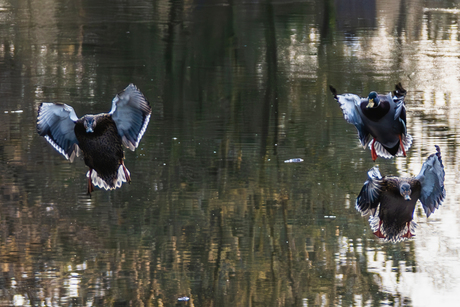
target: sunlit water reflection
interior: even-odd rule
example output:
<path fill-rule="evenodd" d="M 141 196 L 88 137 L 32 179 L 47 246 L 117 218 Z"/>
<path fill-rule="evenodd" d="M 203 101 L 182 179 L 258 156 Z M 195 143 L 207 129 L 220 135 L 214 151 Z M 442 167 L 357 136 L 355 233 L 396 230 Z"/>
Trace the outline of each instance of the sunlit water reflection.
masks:
<path fill-rule="evenodd" d="M 414 306 L 455 305 L 460 286 L 460 239 L 457 146 L 459 123 L 459 8 L 449 1 L 304 1 L 273 4 L 238 2 L 136 1 L 132 3 L 72 3 L 49 0 L 26 5 L 21 2 L 0 1 L 0 173 L 0 304 L 7 306 L 138 306 L 142 305 L 247 306 L 409 305 Z M 416 175 L 436 144 L 441 147 L 446 173 L 447 199 L 428 220 L 419 206 L 416 211 L 417 235 L 413 241 L 384 245 L 373 236 L 366 219 L 354 210 L 354 201 L 373 164 L 369 150 L 360 148 L 354 127 L 344 121 L 341 111 L 327 90 L 330 83 L 340 91 L 365 95 L 371 90 L 390 91 L 398 80 L 407 88 L 408 130 L 415 140 L 407 158 L 377 159 L 382 173 L 404 176 Z M 43 101 L 58 101 L 71 104 L 78 114 L 108 112 L 113 95 L 131 82 L 137 84 L 153 106 L 153 118 L 137 152 L 126 152 L 126 164 L 134 180 L 115 192 L 96 191 L 90 199 L 86 194 L 86 169 L 81 159 L 70 165 L 35 132 L 36 107 Z"/>

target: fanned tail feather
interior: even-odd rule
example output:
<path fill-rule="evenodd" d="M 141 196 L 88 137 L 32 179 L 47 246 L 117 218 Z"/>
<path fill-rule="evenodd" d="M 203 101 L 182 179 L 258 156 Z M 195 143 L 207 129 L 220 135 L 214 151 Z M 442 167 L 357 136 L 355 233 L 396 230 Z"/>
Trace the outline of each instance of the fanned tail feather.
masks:
<path fill-rule="evenodd" d="M 403 137 L 401 138 L 403 143 L 404 149 L 406 152 L 407 153 L 410 148 L 412 144 L 413 140 L 412 136 L 410 134 L 406 134 L 401 136 Z M 397 156 L 403 156 L 403 152 L 400 146 L 396 155 Z"/>
<path fill-rule="evenodd" d="M 97 172 L 93 169 L 91 173 L 91 180 L 93 185 L 106 190 L 113 190 L 121 187 L 124 182 L 129 182 L 130 178 L 126 178 L 126 176 L 130 177 L 130 171 L 126 168 L 125 168 L 123 164 L 121 164 L 118 169 L 118 171 L 116 181 L 113 186 L 111 186 L 97 174 Z M 86 177 L 90 177 L 90 171 L 88 171 L 86 175 Z M 125 170 L 126 171 L 126 175 L 125 174 Z"/>
<path fill-rule="evenodd" d="M 372 139 L 368 146 L 371 151 L 372 149 L 372 145 L 374 146 L 377 156 L 388 159 L 393 158 L 393 155 L 392 155 L 384 148 L 382 144 L 374 139 Z"/>
<path fill-rule="evenodd" d="M 379 215 L 370 215 L 369 218 L 369 222 L 371 230 L 375 233 L 378 232 L 378 231 L 380 227 L 380 220 L 378 216 Z"/>
<path fill-rule="evenodd" d="M 374 144 L 374 147 L 376 152 L 378 156 L 384 158 L 389 159 L 393 157 L 385 148 L 381 143 L 373 139 L 369 142 L 368 148 L 372 150 L 372 144 Z M 412 144 L 413 140 L 412 136 L 409 134 L 405 134 L 407 135 L 402 135 L 402 140 L 404 148 L 404 149 L 407 153 L 410 148 Z M 398 151 L 395 156 L 404 156 L 402 149 L 399 147 Z"/>
<path fill-rule="evenodd" d="M 386 229 L 384 224 L 380 222 L 380 219 L 377 214 L 369 216 L 369 221 L 370 227 L 374 234 L 380 238 L 385 242 L 396 243 L 404 241 L 410 239 L 406 235 L 409 231 L 414 237 L 417 225 L 413 220 L 409 222 L 410 226 L 408 227 L 406 223 L 400 232 L 393 234 Z"/>

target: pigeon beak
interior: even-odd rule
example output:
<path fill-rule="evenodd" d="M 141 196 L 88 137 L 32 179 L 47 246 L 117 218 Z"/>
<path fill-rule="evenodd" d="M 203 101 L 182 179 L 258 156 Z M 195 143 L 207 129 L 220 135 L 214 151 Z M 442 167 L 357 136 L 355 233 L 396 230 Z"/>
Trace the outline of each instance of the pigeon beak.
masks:
<path fill-rule="evenodd" d="M 368 105 L 367 104 L 366 108 L 372 108 L 374 105 L 374 100 L 372 97 L 370 100 L 369 98 Z"/>
<path fill-rule="evenodd" d="M 93 133 L 94 132 L 92 128 L 93 127 L 87 127 L 86 132 L 89 133 Z"/>
<path fill-rule="evenodd" d="M 404 199 L 407 201 L 412 199 L 411 198 L 410 195 L 406 195 L 408 194 L 404 195 Z"/>

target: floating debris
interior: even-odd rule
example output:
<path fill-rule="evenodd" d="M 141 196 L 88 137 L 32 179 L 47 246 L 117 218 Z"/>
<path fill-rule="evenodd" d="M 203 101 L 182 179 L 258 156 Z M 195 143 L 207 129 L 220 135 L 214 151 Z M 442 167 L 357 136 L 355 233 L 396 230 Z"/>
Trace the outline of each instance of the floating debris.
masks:
<path fill-rule="evenodd" d="M 185 296 L 181 297 L 180 297 L 176 300 L 181 301 L 188 301 L 191 299 L 189 297 Z"/>
<path fill-rule="evenodd" d="M 23 113 L 23 110 L 15 110 L 11 111 L 4 111 L 5 114 L 10 113 Z"/>
<path fill-rule="evenodd" d="M 284 163 L 299 163 L 305 161 L 301 158 L 292 158 L 294 159 L 289 159 L 284 161 Z"/>

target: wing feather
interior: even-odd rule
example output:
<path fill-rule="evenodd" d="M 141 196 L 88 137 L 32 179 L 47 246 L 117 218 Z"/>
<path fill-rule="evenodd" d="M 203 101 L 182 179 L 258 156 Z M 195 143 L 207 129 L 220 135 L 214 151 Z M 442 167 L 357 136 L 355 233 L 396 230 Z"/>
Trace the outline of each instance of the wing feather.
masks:
<path fill-rule="evenodd" d="M 363 147 L 366 147 L 372 139 L 361 118 L 361 114 L 359 110 L 361 102 L 364 100 L 357 95 L 348 93 L 344 94 L 338 95 L 336 89 L 331 86 L 330 85 L 330 89 L 339 105 L 342 110 L 344 119 L 349 123 L 354 125 L 358 131 L 359 139 Z"/>
<path fill-rule="evenodd" d="M 405 98 L 407 91 L 402 87 L 401 83 L 399 83 L 395 85 L 395 90 L 393 91 L 393 95 L 392 99 L 395 104 L 395 112 L 394 119 L 396 120 L 398 119 L 403 122 L 404 126 L 406 125 L 406 117 Z"/>
<path fill-rule="evenodd" d="M 444 184 L 445 172 L 441 157 L 441 152 L 439 146 L 435 145 L 437 152 L 434 154 L 430 155 L 424 163 L 420 172 L 415 178 L 421 182 L 421 193 L 420 200 L 427 216 L 428 217 L 441 205 L 446 195 Z"/>
<path fill-rule="evenodd" d="M 149 122 L 151 113 L 151 108 L 149 103 L 144 96 L 135 85 L 131 84 L 121 92 L 115 96 L 112 102 L 112 108 L 109 114 L 111 114 L 113 119 L 116 123 L 118 132 L 122 139 L 123 144 L 129 149 L 134 150 L 137 148 L 142 137 L 145 132 Z"/>
<path fill-rule="evenodd" d="M 37 133 L 42 136 L 60 153 L 67 159 L 68 159 L 72 162 L 75 156 L 78 155 L 79 148 L 78 147 L 78 141 L 74 131 L 75 123 L 78 119 L 74 110 L 71 106 L 59 103 L 43 103 L 39 106 L 37 120 Z"/>
<path fill-rule="evenodd" d="M 380 194 L 382 191 L 383 179 L 379 171 L 378 165 L 368 170 L 368 180 L 364 184 L 356 200 L 356 209 L 363 215 L 369 214 L 374 215 L 380 201 Z"/>

